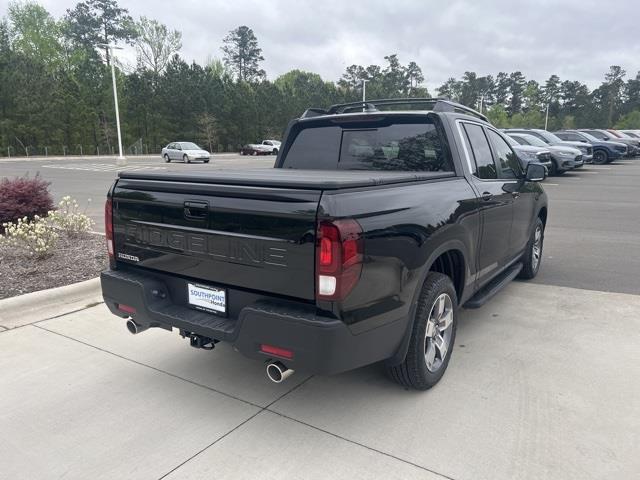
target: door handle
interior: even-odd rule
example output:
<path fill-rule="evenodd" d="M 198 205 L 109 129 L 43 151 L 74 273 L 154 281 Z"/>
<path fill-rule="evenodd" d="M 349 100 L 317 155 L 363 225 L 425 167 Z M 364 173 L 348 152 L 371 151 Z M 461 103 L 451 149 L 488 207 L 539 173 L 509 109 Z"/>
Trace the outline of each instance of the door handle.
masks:
<path fill-rule="evenodd" d="M 209 206 L 207 202 L 186 201 L 184 204 L 184 216 L 189 219 L 200 220 L 205 219 L 208 213 Z"/>
<path fill-rule="evenodd" d="M 485 191 L 486 192 L 483 192 L 481 197 L 483 201 L 489 201 L 493 198 L 493 194 Z"/>

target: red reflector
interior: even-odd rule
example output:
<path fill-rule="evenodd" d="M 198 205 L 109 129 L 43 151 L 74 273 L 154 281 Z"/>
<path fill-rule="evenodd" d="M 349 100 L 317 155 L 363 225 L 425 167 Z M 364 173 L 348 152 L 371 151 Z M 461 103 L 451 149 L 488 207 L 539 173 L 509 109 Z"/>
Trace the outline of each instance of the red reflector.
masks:
<path fill-rule="evenodd" d="M 122 304 L 118 304 L 117 308 L 122 311 L 128 313 L 136 313 L 136 309 L 133 307 L 126 305 Z"/>
<path fill-rule="evenodd" d="M 112 258 L 114 255 L 114 246 L 113 242 L 114 238 L 113 231 L 113 206 L 112 199 L 108 198 L 105 203 L 105 235 L 107 243 L 108 255 Z"/>
<path fill-rule="evenodd" d="M 288 359 L 293 359 L 293 351 L 282 348 L 264 344 L 261 344 L 260 349 L 263 353 L 265 353 L 277 356 Z"/>

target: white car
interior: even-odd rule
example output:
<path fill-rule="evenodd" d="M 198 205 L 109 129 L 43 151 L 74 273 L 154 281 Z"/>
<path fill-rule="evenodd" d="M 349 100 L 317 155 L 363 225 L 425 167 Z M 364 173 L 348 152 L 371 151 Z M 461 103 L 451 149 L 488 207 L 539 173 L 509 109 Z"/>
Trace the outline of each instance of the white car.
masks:
<path fill-rule="evenodd" d="M 277 155 L 280 148 L 281 142 L 276 140 L 263 140 L 262 144 L 247 144 L 243 146 L 240 150 L 240 155 Z"/>
<path fill-rule="evenodd" d="M 166 147 L 162 149 L 161 155 L 165 162 L 170 162 L 173 160 L 180 160 L 186 163 L 190 163 L 193 161 L 201 161 L 205 163 L 208 163 L 210 159 L 210 153 L 192 142 L 174 142 L 167 145 Z"/>
<path fill-rule="evenodd" d="M 272 151 L 271 153 L 275 155 L 278 153 L 281 145 L 281 142 L 276 140 L 264 140 L 262 143 L 263 146 L 267 146 L 271 147 Z"/>

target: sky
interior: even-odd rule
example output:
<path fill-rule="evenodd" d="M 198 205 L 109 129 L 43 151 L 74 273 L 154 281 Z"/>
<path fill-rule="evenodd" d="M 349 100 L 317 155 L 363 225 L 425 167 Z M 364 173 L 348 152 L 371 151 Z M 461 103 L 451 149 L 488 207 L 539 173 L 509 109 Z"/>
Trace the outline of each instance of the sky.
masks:
<path fill-rule="evenodd" d="M 244 24 L 253 29 L 265 58 L 262 66 L 271 80 L 294 68 L 318 73 L 326 80 L 338 80 L 348 65 L 384 64 L 384 56 L 397 53 L 403 65 L 414 60 L 422 69 L 431 93 L 449 77 L 460 77 L 467 70 L 483 75 L 520 70 L 527 78 L 543 82 L 553 73 L 562 79 L 579 80 L 593 88 L 600 84 L 610 65 L 621 65 L 631 77 L 640 70 L 640 0 L 618 0 L 612 3 L 592 0 L 521 1 L 489 0 L 477 1 L 387 0 L 273 0 L 269 1 L 239 0 L 119 0 L 135 19 L 142 15 L 156 19 L 182 32 L 182 58 L 203 63 L 210 57 L 222 57 L 222 40 L 230 30 Z M 55 16 L 59 17 L 76 4 L 77 0 L 37 0 Z M 8 0 L 0 0 L 0 16 L 6 15 Z"/>

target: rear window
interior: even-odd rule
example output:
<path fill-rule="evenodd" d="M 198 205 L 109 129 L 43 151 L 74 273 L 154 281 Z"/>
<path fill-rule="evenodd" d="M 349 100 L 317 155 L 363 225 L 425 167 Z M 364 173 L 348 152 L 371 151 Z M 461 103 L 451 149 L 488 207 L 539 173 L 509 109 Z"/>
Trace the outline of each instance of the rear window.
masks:
<path fill-rule="evenodd" d="M 283 161 L 282 168 L 305 169 L 352 170 L 421 171 L 453 171 L 453 166 L 434 124 L 427 123 L 397 123 L 389 125 L 359 128 L 329 125 L 305 128 L 299 131 Z"/>

